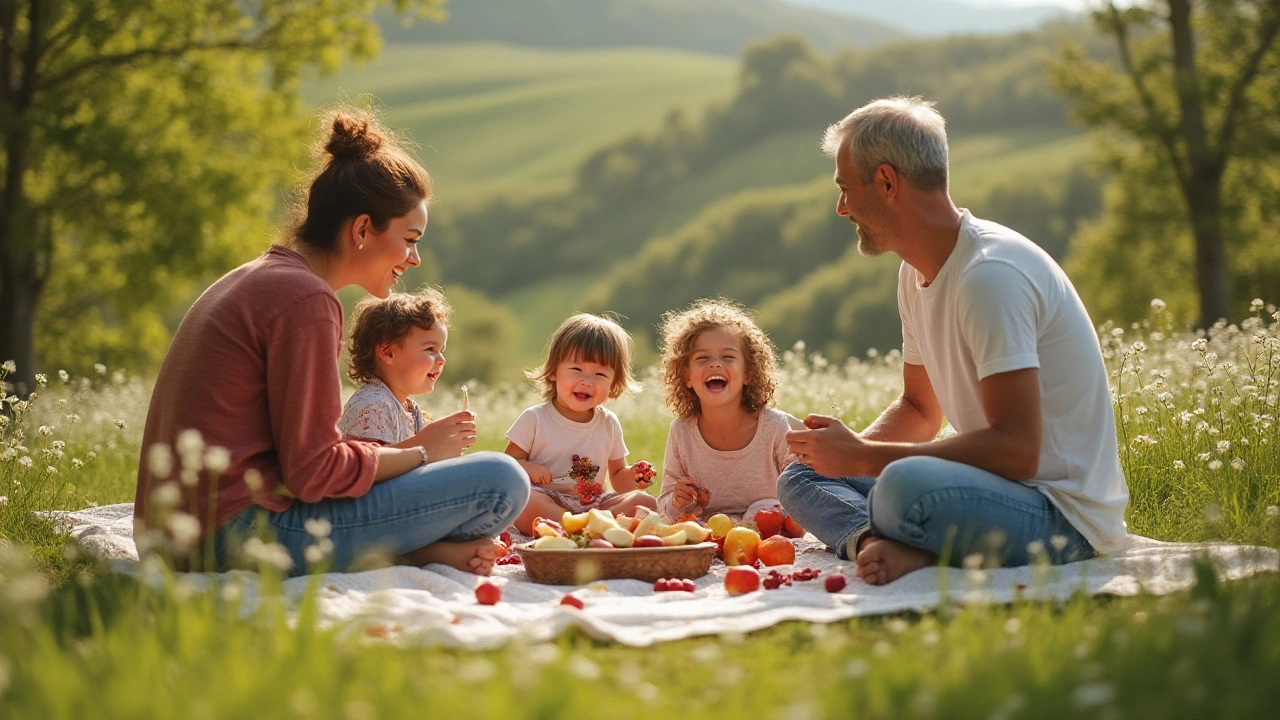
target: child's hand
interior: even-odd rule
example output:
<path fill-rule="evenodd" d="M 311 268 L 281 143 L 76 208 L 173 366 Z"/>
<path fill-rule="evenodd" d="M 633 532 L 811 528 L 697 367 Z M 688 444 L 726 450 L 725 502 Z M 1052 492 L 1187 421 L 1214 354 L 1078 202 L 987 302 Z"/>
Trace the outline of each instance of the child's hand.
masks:
<path fill-rule="evenodd" d="M 426 450 L 430 462 L 459 457 L 465 449 L 475 443 L 477 432 L 474 413 L 467 411 L 460 411 L 429 424 L 414 437 L 414 442 Z"/>
<path fill-rule="evenodd" d="M 550 470 L 547 466 L 529 461 L 521 461 L 520 463 L 524 468 L 529 476 L 531 483 L 536 486 L 544 486 L 552 483 L 552 475 Z"/>
<path fill-rule="evenodd" d="M 656 476 L 656 472 L 649 462 L 642 460 L 637 462 L 628 468 L 632 475 L 637 489 L 644 490 L 652 485 L 652 479 Z"/>
<path fill-rule="evenodd" d="M 687 476 L 681 478 L 678 482 L 674 494 L 675 503 L 678 508 L 689 508 L 696 504 L 698 496 L 698 486 L 695 480 Z"/>

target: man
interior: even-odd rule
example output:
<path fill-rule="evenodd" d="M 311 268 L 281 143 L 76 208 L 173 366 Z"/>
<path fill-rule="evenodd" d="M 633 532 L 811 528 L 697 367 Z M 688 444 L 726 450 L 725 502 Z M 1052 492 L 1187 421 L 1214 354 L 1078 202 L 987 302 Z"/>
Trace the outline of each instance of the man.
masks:
<path fill-rule="evenodd" d="M 948 149 L 943 117 L 921 98 L 894 97 L 871 102 L 827 129 L 822 148 L 836 164 L 837 213 L 855 223 L 859 252 L 870 257 L 891 251 L 901 258 L 898 295 L 903 337 L 904 391 L 864 432 L 856 433 L 831 416 L 809 415 L 804 428 L 787 434 L 796 461 L 778 479 L 779 496 L 788 511 L 843 558 L 856 559 L 858 577 L 882 585 L 914 570 L 941 562 L 956 566 L 975 553 L 1002 565 L 1020 565 L 1043 555 L 1053 562 L 1067 562 L 1122 548 L 1127 533 L 1123 517 L 1129 491 L 1118 460 L 1111 398 L 1096 332 L 1069 279 L 1046 253 L 1016 232 L 956 208 L 948 193 Z M 956 433 L 936 440 L 945 416 Z"/>

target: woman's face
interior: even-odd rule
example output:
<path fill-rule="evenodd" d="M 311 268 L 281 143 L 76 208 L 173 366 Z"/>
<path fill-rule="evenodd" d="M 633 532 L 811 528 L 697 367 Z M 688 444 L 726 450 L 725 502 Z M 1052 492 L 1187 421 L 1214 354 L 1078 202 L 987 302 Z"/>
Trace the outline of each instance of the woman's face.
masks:
<path fill-rule="evenodd" d="M 421 263 L 417 248 L 417 244 L 424 233 L 428 218 L 427 208 L 425 200 L 415 205 L 408 213 L 390 221 L 386 229 L 378 232 L 366 214 L 358 217 L 353 226 L 357 248 L 353 254 L 357 275 L 356 283 L 373 295 L 380 298 L 386 298 L 409 267 L 416 267 Z"/>

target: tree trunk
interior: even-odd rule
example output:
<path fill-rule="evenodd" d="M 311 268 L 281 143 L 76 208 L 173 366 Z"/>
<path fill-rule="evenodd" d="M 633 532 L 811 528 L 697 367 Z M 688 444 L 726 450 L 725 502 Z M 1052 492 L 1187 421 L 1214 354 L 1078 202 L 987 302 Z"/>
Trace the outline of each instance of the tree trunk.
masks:
<path fill-rule="evenodd" d="M 1222 171 L 1211 168 L 1193 168 L 1192 182 L 1184 189 L 1195 243 L 1196 277 L 1200 301 L 1200 325 L 1207 328 L 1220 319 L 1230 319 L 1230 300 L 1222 221 Z"/>
<path fill-rule="evenodd" d="M 34 344 L 34 323 L 42 282 L 35 277 L 33 263 L 16 259 L 6 252 L 0 262 L 0 361 L 13 360 L 17 366 L 17 371 L 5 379 L 14 386 L 11 390 L 25 398 L 35 387 L 36 360 Z"/>

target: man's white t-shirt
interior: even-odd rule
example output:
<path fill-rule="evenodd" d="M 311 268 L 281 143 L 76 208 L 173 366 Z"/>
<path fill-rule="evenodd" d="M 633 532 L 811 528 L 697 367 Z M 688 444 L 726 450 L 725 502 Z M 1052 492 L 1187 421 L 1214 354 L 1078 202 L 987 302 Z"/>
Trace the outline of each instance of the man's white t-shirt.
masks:
<path fill-rule="evenodd" d="M 1122 548 L 1127 533 L 1123 517 L 1128 498 L 1127 484 L 1118 458 L 1112 401 L 1097 335 L 1085 308 L 1064 272 L 1046 252 L 1019 234 L 998 224 L 974 218 L 965 210 L 955 248 L 933 282 L 926 287 L 922 275 L 904 262 L 900 269 L 898 295 L 903 337 L 903 361 L 924 366 L 947 419 L 960 434 L 988 427 L 978 381 L 994 374 L 1029 368 L 1039 368 L 1043 436 L 1039 468 L 1034 479 L 1022 481 L 1044 493 L 1082 535 L 1101 553 Z"/>
<path fill-rule="evenodd" d="M 547 466 L 554 481 L 550 484 L 539 489 L 572 495 L 576 481 L 568 478 L 573 455 L 590 458 L 591 463 L 600 468 L 596 481 L 605 486 L 610 460 L 626 459 L 628 451 L 624 443 L 622 428 L 616 414 L 603 407 L 596 407 L 591 420 L 583 424 L 567 419 L 548 402 L 526 409 L 516 420 L 506 434 L 507 439 L 526 451 L 530 461 Z"/>

